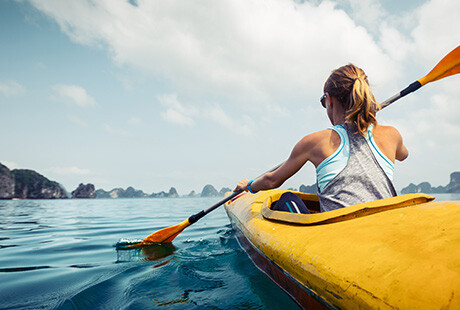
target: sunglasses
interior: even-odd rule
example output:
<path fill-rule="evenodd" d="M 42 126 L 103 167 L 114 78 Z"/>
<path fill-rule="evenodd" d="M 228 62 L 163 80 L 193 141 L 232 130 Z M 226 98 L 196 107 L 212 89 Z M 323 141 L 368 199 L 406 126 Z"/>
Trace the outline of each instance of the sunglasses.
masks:
<path fill-rule="evenodd" d="M 323 107 L 326 108 L 326 94 L 323 94 L 320 99 L 320 101 Z"/>

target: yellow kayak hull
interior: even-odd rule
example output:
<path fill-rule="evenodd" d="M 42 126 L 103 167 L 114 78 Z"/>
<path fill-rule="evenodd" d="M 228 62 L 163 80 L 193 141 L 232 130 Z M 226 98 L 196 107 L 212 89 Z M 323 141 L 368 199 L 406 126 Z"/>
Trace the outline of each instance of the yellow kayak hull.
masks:
<path fill-rule="evenodd" d="M 273 190 L 252 194 L 245 194 L 227 203 L 225 207 L 240 242 L 258 267 L 270 277 L 301 306 L 306 308 L 379 309 L 460 309 L 460 201 L 431 201 L 433 197 L 422 194 L 409 194 L 323 213 L 303 214 L 302 215 L 270 210 L 270 202 L 275 201 L 285 191 Z M 310 209 L 315 209 L 318 204 L 316 195 L 297 193 Z"/>

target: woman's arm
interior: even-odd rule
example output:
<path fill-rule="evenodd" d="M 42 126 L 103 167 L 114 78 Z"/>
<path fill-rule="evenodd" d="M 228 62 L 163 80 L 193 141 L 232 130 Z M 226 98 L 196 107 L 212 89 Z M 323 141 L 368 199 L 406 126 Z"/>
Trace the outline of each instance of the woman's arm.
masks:
<path fill-rule="evenodd" d="M 403 140 L 401 134 L 396 130 L 398 136 L 398 140 L 395 158 L 400 161 L 401 161 L 405 160 L 408 156 L 409 154 L 408 150 L 404 144 L 403 145 Z"/>
<path fill-rule="evenodd" d="M 409 153 L 403 142 L 403 138 L 397 129 L 391 126 L 385 126 L 379 125 L 375 127 L 374 138 L 376 142 L 379 149 L 393 162 L 396 160 L 402 161 L 406 159 Z"/>
<path fill-rule="evenodd" d="M 254 181 L 250 186 L 253 191 L 266 190 L 276 188 L 282 185 L 290 177 L 300 170 L 300 169 L 310 158 L 311 151 L 314 144 L 315 136 L 313 135 L 308 135 L 298 142 L 293 149 L 289 157 L 279 168 L 272 172 L 266 174 Z M 247 185 L 249 181 L 247 178 L 238 183 L 234 191 L 242 190 L 247 192 L 248 188 Z"/>

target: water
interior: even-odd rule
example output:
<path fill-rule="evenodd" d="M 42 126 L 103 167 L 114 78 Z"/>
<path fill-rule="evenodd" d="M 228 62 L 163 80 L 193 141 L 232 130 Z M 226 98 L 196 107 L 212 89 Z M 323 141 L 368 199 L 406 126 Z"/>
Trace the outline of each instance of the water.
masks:
<path fill-rule="evenodd" d="M 159 229 L 177 224 L 191 215 L 214 204 L 219 198 L 181 198 L 175 199 L 58 200 L 36 200 L 0 201 L 0 309 L 144 309 L 160 307 L 166 309 L 226 309 L 243 308 L 258 309 L 297 308 L 296 304 L 277 286 L 255 267 L 238 245 L 223 207 L 215 211 L 185 230 L 169 245 L 148 247 L 141 250 L 118 250 L 113 246 L 122 238 L 141 239 Z"/>
<path fill-rule="evenodd" d="M 141 239 L 159 229 L 177 224 L 189 216 L 215 203 L 217 198 L 181 198 L 174 199 L 58 200 L 38 200 L 0 201 L 0 309 L 146 309 L 153 308 L 176 309 L 232 309 L 236 308 L 255 309 L 298 309 L 297 305 L 277 286 L 255 267 L 238 245 L 224 210 L 220 208 L 188 228 L 177 237 L 172 244 L 131 250 L 118 250 L 114 245 L 121 239 Z M 460 200 L 460 194 L 438 194 L 436 200 Z"/>

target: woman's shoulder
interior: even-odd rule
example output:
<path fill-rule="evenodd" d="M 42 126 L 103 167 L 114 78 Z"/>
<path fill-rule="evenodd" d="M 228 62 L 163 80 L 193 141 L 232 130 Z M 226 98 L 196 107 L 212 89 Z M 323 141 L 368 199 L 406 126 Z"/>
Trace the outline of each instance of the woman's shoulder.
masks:
<path fill-rule="evenodd" d="M 390 158 L 394 163 L 395 159 L 401 161 L 408 157 L 408 151 L 403 142 L 402 136 L 399 132 L 395 127 L 389 126 L 377 125 L 374 131 L 373 137 L 381 151 L 389 158 Z"/>
<path fill-rule="evenodd" d="M 328 128 L 323 130 L 311 133 L 307 135 L 302 138 L 301 142 L 310 144 L 312 143 L 314 144 L 323 143 L 330 140 L 331 139 L 335 140 L 338 139 L 340 140 L 340 138 L 336 131 L 331 128 Z"/>
<path fill-rule="evenodd" d="M 340 136 L 334 130 L 330 129 L 327 129 L 315 132 L 314 132 L 305 136 L 301 139 L 297 145 L 299 151 L 305 153 L 310 161 L 316 166 L 326 158 L 332 154 L 339 146 L 341 142 Z"/>
<path fill-rule="evenodd" d="M 403 139 L 401 135 L 397 129 L 392 126 L 388 126 L 378 125 L 373 131 L 373 136 L 376 143 L 380 150 L 394 163 L 395 159 L 402 160 L 406 158 L 408 154 L 408 152 L 403 143 Z"/>
<path fill-rule="evenodd" d="M 374 136 L 383 136 L 388 138 L 401 139 L 401 135 L 400 133 L 395 127 L 387 125 L 383 125 L 377 124 L 378 125 L 374 126 L 373 132 Z"/>

